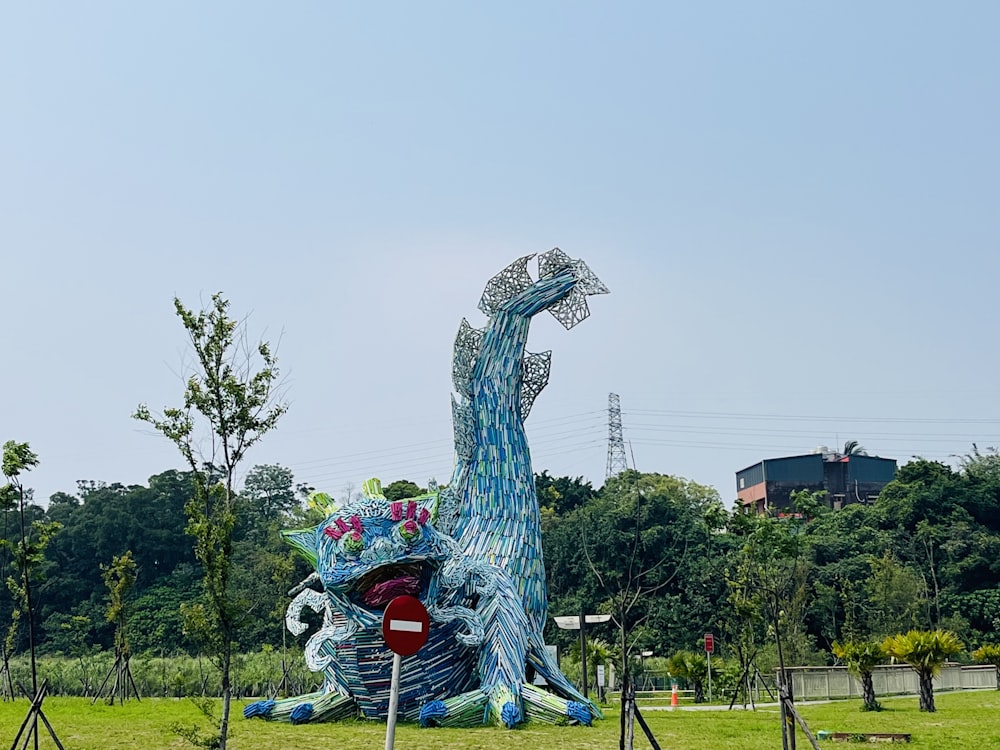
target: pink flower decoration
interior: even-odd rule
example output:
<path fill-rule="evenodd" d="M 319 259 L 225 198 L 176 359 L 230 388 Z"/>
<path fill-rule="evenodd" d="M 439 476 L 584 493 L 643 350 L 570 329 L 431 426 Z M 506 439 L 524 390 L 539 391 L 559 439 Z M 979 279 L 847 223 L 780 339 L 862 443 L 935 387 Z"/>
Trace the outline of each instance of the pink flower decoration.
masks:
<path fill-rule="evenodd" d="M 411 520 L 415 519 L 416 515 L 416 509 L 417 505 L 415 501 L 408 501 L 406 509 L 406 518 Z"/>
<path fill-rule="evenodd" d="M 331 527 L 325 527 L 324 530 L 324 534 L 333 539 L 338 541 L 342 536 L 344 532 L 339 529 Z"/>
<path fill-rule="evenodd" d="M 361 533 L 363 528 L 362 523 L 360 519 L 357 515 L 353 515 L 350 519 L 350 523 L 354 530 L 359 534 Z"/>
<path fill-rule="evenodd" d="M 429 511 L 425 508 L 421 508 L 419 515 L 417 520 L 420 525 L 424 525 L 427 521 L 429 519 L 430 515 Z"/>
<path fill-rule="evenodd" d="M 391 517 L 394 522 L 399 522 L 402 518 L 402 501 L 394 501 L 390 503 L 391 511 Z"/>

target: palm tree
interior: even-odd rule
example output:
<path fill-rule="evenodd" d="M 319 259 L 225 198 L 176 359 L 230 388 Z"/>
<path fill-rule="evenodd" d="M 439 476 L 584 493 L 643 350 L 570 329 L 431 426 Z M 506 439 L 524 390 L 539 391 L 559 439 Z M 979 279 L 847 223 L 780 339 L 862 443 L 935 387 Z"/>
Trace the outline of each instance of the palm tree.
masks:
<path fill-rule="evenodd" d="M 939 629 L 934 631 L 922 631 L 912 630 L 906 633 L 888 637 L 883 643 L 883 648 L 888 655 L 907 663 L 917 672 L 919 680 L 919 711 L 934 712 L 933 676 L 937 674 L 948 657 L 962 651 L 964 647 L 962 643 L 953 632 Z"/>
<path fill-rule="evenodd" d="M 702 703 L 705 699 L 703 686 L 708 674 L 707 659 L 704 654 L 687 651 L 679 651 L 668 659 L 668 670 L 671 676 L 681 678 L 690 684 L 694 692 L 694 703 Z"/>
<path fill-rule="evenodd" d="M 972 653 L 972 657 L 975 661 L 983 663 L 991 664 L 995 667 L 996 673 L 997 690 L 1000 690 L 1000 645 L 994 644 L 984 644 L 977 649 Z"/>
<path fill-rule="evenodd" d="M 874 641 L 847 641 L 842 644 L 834 642 L 832 648 L 834 655 L 839 659 L 843 660 L 850 673 L 858 677 L 862 686 L 863 703 L 862 711 L 881 711 L 881 706 L 876 699 L 872 676 L 873 668 L 885 660 L 886 654 L 881 643 Z"/>
<path fill-rule="evenodd" d="M 867 451 L 855 440 L 849 440 L 844 443 L 843 455 L 847 456 L 856 455 L 860 455 L 864 456 L 867 455 Z"/>

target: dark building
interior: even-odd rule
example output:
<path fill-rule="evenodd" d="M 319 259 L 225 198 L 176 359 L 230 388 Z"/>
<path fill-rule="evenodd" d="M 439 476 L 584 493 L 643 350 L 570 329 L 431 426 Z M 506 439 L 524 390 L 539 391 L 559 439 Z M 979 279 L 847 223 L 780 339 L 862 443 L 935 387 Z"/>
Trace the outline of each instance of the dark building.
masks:
<path fill-rule="evenodd" d="M 819 449 L 811 454 L 763 460 L 736 473 L 738 500 L 743 511 L 761 514 L 773 510 L 780 512 L 791 507 L 791 492 L 805 489 L 814 492 L 826 490 L 826 500 L 832 509 L 839 509 L 849 503 L 868 503 L 875 499 L 883 487 L 896 476 L 896 460 L 860 454 L 846 455 L 824 449 Z"/>

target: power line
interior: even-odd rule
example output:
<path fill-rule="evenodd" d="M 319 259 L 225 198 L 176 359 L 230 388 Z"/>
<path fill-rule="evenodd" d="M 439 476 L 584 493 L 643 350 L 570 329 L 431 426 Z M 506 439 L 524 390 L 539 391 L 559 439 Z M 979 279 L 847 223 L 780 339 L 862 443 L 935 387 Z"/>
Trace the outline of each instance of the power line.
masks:
<path fill-rule="evenodd" d="M 769 414 L 730 412 L 655 410 L 644 410 L 639 409 L 625 411 L 629 415 L 640 415 L 680 417 L 692 417 L 708 419 L 749 419 L 772 420 L 841 422 L 878 423 L 880 422 L 893 423 L 962 424 L 1000 424 L 1000 419 L 982 418 L 917 418 L 895 417 L 859 417 L 837 416 Z"/>

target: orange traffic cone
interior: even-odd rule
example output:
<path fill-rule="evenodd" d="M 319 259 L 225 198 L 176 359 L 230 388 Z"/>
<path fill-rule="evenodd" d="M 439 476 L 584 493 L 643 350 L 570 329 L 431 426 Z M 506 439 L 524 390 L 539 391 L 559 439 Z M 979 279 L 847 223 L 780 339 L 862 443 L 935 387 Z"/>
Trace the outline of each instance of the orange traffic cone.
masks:
<path fill-rule="evenodd" d="M 671 699 L 670 707 L 674 707 L 678 706 L 679 700 L 677 684 L 673 682 L 672 686 Z"/>

